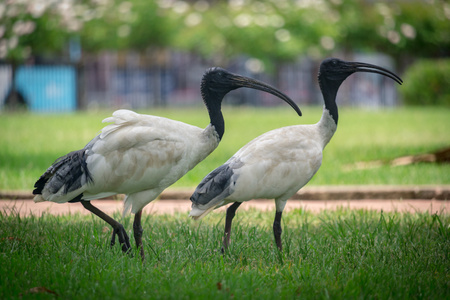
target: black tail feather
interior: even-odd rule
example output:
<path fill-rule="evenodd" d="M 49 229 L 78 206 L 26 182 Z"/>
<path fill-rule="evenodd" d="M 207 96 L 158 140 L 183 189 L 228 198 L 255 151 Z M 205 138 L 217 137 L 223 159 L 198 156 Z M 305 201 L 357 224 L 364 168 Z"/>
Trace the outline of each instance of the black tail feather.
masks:
<path fill-rule="evenodd" d="M 84 183 L 82 180 L 84 174 L 86 182 L 92 182 L 92 177 L 88 169 L 86 161 L 86 149 L 81 149 L 83 150 L 74 151 L 62 157 L 58 158 L 36 182 L 34 186 L 33 194 L 42 194 L 42 191 L 48 183 L 50 192 L 55 193 L 59 191 L 64 185 L 64 193 L 68 193 L 81 187 Z"/>
<path fill-rule="evenodd" d="M 203 205 L 209 203 L 213 199 L 222 193 L 231 183 L 231 178 L 233 174 L 232 167 L 231 169 L 229 165 L 225 164 L 214 170 L 205 177 L 197 187 L 190 199 L 194 203 Z"/>
<path fill-rule="evenodd" d="M 33 190 L 33 194 L 35 195 L 42 194 L 42 191 L 46 183 L 51 176 L 47 176 L 49 175 L 49 170 L 47 170 L 36 182 L 34 185 L 35 189 Z"/>

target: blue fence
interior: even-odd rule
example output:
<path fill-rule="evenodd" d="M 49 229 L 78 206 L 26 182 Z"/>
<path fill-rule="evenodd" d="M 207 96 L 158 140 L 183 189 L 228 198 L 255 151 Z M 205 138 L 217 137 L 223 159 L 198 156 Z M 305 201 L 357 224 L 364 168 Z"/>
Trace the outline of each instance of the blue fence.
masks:
<path fill-rule="evenodd" d="M 53 65 L 45 66 L 33 65 L 31 66 L 21 66 L 16 70 L 15 79 L 16 89 L 30 111 L 37 112 L 70 112 L 77 109 L 77 76 L 75 67 L 71 66 L 65 66 Z M 0 98 L 4 108 L 8 95 L 11 90 L 11 79 L 0 82 Z M 11 74 L 11 67 L 4 66 L 0 69 L 0 73 L 7 73 L 0 76 L 6 79 L 8 73 Z"/>

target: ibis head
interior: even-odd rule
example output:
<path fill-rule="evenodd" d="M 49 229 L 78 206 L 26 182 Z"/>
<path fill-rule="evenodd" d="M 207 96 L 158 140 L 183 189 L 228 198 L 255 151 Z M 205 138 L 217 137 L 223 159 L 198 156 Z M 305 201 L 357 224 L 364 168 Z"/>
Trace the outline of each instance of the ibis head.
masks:
<path fill-rule="evenodd" d="M 401 78 L 394 73 L 384 68 L 374 65 L 366 63 L 356 62 L 349 62 L 345 61 L 335 58 L 328 58 L 323 61 L 320 66 L 319 75 L 319 82 L 321 79 L 325 79 L 328 81 L 339 83 L 339 85 L 350 75 L 356 72 L 364 72 L 377 73 L 388 77 L 400 84 L 403 82 Z"/>
<path fill-rule="evenodd" d="M 353 73 L 360 72 L 377 73 L 389 77 L 401 85 L 403 82 L 399 76 L 392 72 L 384 68 L 372 64 L 357 62 L 351 62 L 345 61 L 335 58 L 327 58 L 321 64 L 319 70 L 318 79 L 321 90 L 324 97 L 325 106 L 330 112 L 336 123 L 338 118 L 337 113 L 337 107 L 335 102 L 338 89 L 344 80 Z"/>
<path fill-rule="evenodd" d="M 221 111 L 221 104 L 224 97 L 227 93 L 238 88 L 245 87 L 267 92 L 285 101 L 301 116 L 301 112 L 297 105 L 286 95 L 272 86 L 258 80 L 232 73 L 219 67 L 214 67 L 207 70 L 203 76 L 201 84 L 201 92 L 204 103 L 208 110 L 212 124 L 215 128 L 218 134 L 219 138 L 221 138 L 224 132 L 224 123 Z"/>
<path fill-rule="evenodd" d="M 247 77 L 232 73 L 224 69 L 218 67 L 214 67 L 207 70 L 202 79 L 201 87 L 202 95 L 205 101 L 212 101 L 220 103 L 225 95 L 229 92 L 238 88 L 245 87 L 259 90 L 270 93 L 273 95 L 278 97 L 286 102 L 296 111 L 299 116 L 301 116 L 301 112 L 297 105 L 285 94 L 273 87 L 263 82 Z M 205 103 L 208 105 L 211 103 Z"/>

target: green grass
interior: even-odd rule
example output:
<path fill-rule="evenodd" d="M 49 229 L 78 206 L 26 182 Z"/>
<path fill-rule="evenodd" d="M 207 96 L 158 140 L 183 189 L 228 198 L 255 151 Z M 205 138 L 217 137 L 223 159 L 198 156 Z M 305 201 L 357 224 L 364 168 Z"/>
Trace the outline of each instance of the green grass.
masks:
<path fill-rule="evenodd" d="M 450 165 L 421 164 L 399 167 L 384 166 L 380 168 L 361 170 L 350 168 L 352 164 L 359 161 L 386 160 L 405 155 L 416 154 L 435 150 L 450 145 L 450 136 L 448 132 L 450 125 L 450 109 L 442 108 L 403 108 L 388 110 L 362 110 L 346 108 L 340 109 L 340 118 L 337 132 L 325 150 L 322 167 L 309 185 L 364 184 L 450 184 Z M 35 181 L 55 159 L 71 151 L 81 148 L 95 136 L 104 125 L 101 120 L 111 115 L 111 111 L 100 111 L 58 115 L 20 114 L 3 114 L 0 118 L 0 190 L 31 190 Z M 174 187 L 195 187 L 206 174 L 223 163 L 241 147 L 255 137 L 269 130 L 288 125 L 317 123 L 321 115 L 321 107 L 302 107 L 304 117 L 300 118 L 289 108 L 284 107 L 262 108 L 245 107 L 241 108 L 225 107 L 224 112 L 226 127 L 224 138 L 218 148 L 207 158 L 174 185 Z M 157 109 L 142 112 L 168 117 L 205 128 L 209 121 L 206 111 L 203 107 L 199 108 Z"/>
<path fill-rule="evenodd" d="M 97 217 L 75 214 L 64 216 L 45 215 L 24 217 L 0 212 L 0 299 L 192 299 L 275 299 L 279 298 L 320 299 L 450 299 L 450 216 L 442 213 L 380 213 L 364 210 L 342 209 L 335 211 L 324 211 L 315 215 L 302 209 L 286 212 L 282 220 L 284 252 L 279 254 L 274 244 L 272 231 L 273 213 L 255 210 L 238 211 L 233 227 L 231 248 L 224 257 L 219 252 L 224 226 L 224 213 L 212 213 L 200 222 L 195 222 L 184 215 L 143 215 L 144 243 L 147 260 L 143 265 L 136 252 L 133 258 L 122 254 L 119 246 L 108 247 L 112 229 Z M 323 165 L 310 184 L 316 185 L 337 184 L 450 184 L 450 166 L 428 164 L 360 170 L 349 168 L 354 162 L 394 158 L 400 156 L 431 151 L 450 145 L 450 110 L 443 108 L 407 108 L 369 111 L 344 108 L 340 110 L 340 121 L 337 132 L 325 150 Z M 60 115 L 5 114 L 0 117 L 0 189 L 31 190 L 35 181 L 56 158 L 70 151 L 82 148 L 104 125 L 100 121 L 110 115 L 110 111 Z M 235 108 L 225 107 L 226 130 L 223 141 L 215 152 L 178 182 L 175 187 L 194 187 L 210 171 L 224 162 L 248 141 L 266 131 L 286 125 L 316 123 L 321 116 L 321 108 L 301 107 L 305 117 L 299 118 L 289 108 Z M 192 109 L 160 109 L 144 112 L 168 117 L 202 127 L 207 126 L 208 118 L 204 108 Z M 122 218 L 118 212 L 113 216 L 122 222 L 128 231 L 132 228 L 132 217 Z"/>
<path fill-rule="evenodd" d="M 450 299 L 450 216 L 438 213 L 381 213 L 363 210 L 351 210 L 343 208 L 337 211 L 324 211 L 316 215 L 299 209 L 284 214 L 282 236 L 284 251 L 280 254 L 274 245 L 271 227 L 274 213 L 255 210 L 238 211 L 233 228 L 231 247 L 224 257 L 218 251 L 223 233 L 224 213 L 213 213 L 200 222 L 191 221 L 184 214 L 143 216 L 146 262 L 142 264 L 138 255 L 131 257 L 122 254 L 117 244 L 112 250 L 108 246 L 111 230 L 99 218 L 77 214 L 57 217 L 52 215 L 21 217 L 14 213 L 10 215 L 0 214 L 0 299 L 11 299 L 153 299 L 339 299 Z M 131 217 L 124 219 L 125 228 L 131 229 Z M 118 212 L 115 217 L 122 220 Z"/>

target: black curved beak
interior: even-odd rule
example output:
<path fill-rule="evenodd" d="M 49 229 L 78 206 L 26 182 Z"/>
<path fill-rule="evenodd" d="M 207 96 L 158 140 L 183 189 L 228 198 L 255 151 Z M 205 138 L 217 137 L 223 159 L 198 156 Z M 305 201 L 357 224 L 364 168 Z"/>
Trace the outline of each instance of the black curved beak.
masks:
<path fill-rule="evenodd" d="M 392 79 L 401 85 L 403 82 L 401 78 L 399 76 L 392 72 L 384 68 L 374 65 L 365 63 L 357 62 L 350 62 L 347 64 L 353 68 L 354 68 L 353 72 L 364 72 L 375 73 L 383 75 L 388 77 Z"/>
<path fill-rule="evenodd" d="M 296 111 L 299 116 L 303 116 L 299 108 L 293 100 L 292 100 L 286 95 L 277 89 L 263 82 L 254 79 L 239 75 L 233 74 L 230 79 L 231 83 L 237 87 L 235 88 L 244 87 L 260 90 L 271 94 L 283 100 L 287 103 Z"/>

